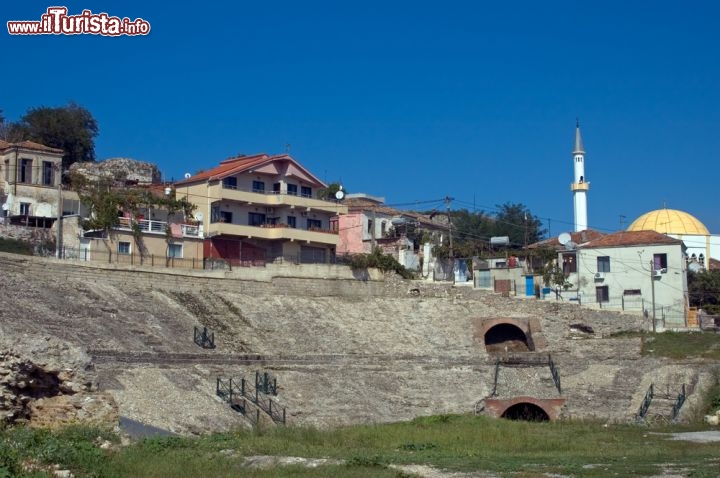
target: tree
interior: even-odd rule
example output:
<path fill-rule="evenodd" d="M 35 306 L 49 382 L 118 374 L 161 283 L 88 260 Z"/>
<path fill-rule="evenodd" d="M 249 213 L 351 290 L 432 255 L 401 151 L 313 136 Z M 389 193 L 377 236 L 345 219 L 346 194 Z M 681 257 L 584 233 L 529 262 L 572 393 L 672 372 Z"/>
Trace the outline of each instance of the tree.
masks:
<path fill-rule="evenodd" d="M 0 112 L 0 140 L 11 142 L 17 142 L 22 140 L 23 134 L 20 127 L 18 123 L 11 122 L 6 120 L 1 109 Z"/>
<path fill-rule="evenodd" d="M 322 188 L 317 191 L 317 195 L 319 199 L 323 199 L 332 200 L 336 199 L 335 195 L 339 190 L 343 190 L 344 193 L 347 194 L 347 192 L 341 184 L 337 182 L 333 182 L 326 187 Z"/>
<path fill-rule="evenodd" d="M 707 313 L 714 315 L 720 314 L 720 270 L 707 270 L 699 273 L 688 272 L 688 288 L 690 305 L 696 307 L 702 308 Z"/>
<path fill-rule="evenodd" d="M 512 245 L 519 246 L 523 246 L 534 243 L 539 241 L 546 231 L 541 229 L 542 223 L 537 217 L 533 216 L 527 208 L 521 204 L 506 203 L 502 205 L 497 205 L 498 211 L 495 215 L 496 224 L 494 236 L 508 236 Z"/>
<path fill-rule="evenodd" d="M 75 161 L 95 161 L 94 140 L 99 130 L 97 122 L 89 111 L 76 103 L 70 102 L 67 106 L 57 107 L 44 107 L 31 108 L 21 119 L 17 126 L 24 139 L 28 139 L 48 146 L 62 149 L 65 153 L 62 162 L 63 169 L 67 169 Z"/>

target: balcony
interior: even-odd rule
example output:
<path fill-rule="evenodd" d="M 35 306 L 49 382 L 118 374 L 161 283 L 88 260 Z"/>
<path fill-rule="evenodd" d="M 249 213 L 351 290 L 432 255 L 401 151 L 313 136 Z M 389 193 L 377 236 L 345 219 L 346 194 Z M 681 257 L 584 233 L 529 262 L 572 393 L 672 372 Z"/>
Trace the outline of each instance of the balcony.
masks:
<path fill-rule="evenodd" d="M 159 234 L 166 234 L 168 223 L 164 221 L 148 220 L 144 219 L 134 220 L 132 218 L 122 217 L 118 219 L 117 230 L 132 231 L 132 223 L 137 222 L 139 229 L 142 233 Z M 169 225 L 173 231 L 173 236 L 177 237 L 181 236 L 183 237 L 202 238 L 202 231 L 199 225 L 185 224 L 173 224 Z"/>
<path fill-rule="evenodd" d="M 338 239 L 337 231 L 315 228 L 308 230 L 292 228 L 284 224 L 272 225 L 253 226 L 219 222 L 208 224 L 208 236 L 224 235 L 245 236 L 243 237 L 272 240 L 285 240 L 311 242 L 332 245 L 337 245 Z"/>
<path fill-rule="evenodd" d="M 335 214 L 348 212 L 346 206 L 339 204 L 333 200 L 326 200 L 308 197 L 302 195 L 288 194 L 283 194 L 278 192 L 254 190 L 242 190 L 222 183 L 219 183 L 208 186 L 208 195 L 212 198 L 226 200 L 243 202 L 247 204 L 260 205 L 267 207 L 277 207 L 288 206 L 292 208 L 301 208 L 305 210 L 314 210 L 327 212 Z"/>

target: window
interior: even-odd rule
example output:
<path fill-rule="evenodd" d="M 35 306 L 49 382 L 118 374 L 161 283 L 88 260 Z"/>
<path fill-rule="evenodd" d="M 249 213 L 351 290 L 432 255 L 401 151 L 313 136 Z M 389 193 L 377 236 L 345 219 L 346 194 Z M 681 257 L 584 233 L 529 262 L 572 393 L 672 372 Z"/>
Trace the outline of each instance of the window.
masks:
<path fill-rule="evenodd" d="M 252 185 L 252 192 L 260 193 L 264 194 L 265 192 L 265 183 L 262 181 L 253 180 Z"/>
<path fill-rule="evenodd" d="M 250 212 L 248 218 L 248 224 L 251 226 L 259 226 L 265 224 L 266 220 L 266 218 L 265 214 L 257 213 Z"/>
<path fill-rule="evenodd" d="M 623 293 L 624 296 L 637 296 L 641 295 L 641 290 L 639 289 L 625 289 Z"/>
<path fill-rule="evenodd" d="M 287 194 L 289 195 L 293 195 L 297 196 L 297 185 L 293 184 L 288 184 L 287 187 Z"/>
<path fill-rule="evenodd" d="M 610 272 L 610 257 L 608 256 L 599 256 L 601 257 L 597 257 L 597 272 Z"/>
<path fill-rule="evenodd" d="M 373 220 L 371 220 L 369 219 L 367 223 L 367 232 L 368 234 L 372 234 L 373 228 Z"/>
<path fill-rule="evenodd" d="M 212 205 L 211 208 L 211 215 L 210 222 L 213 223 L 220 222 L 220 217 L 221 217 L 220 213 L 220 209 L 219 205 Z"/>
<path fill-rule="evenodd" d="M 381 224 L 381 236 L 383 236 L 384 237 L 386 233 L 386 225 L 387 225 L 386 221 L 382 221 Z"/>
<path fill-rule="evenodd" d="M 130 253 L 130 246 L 131 248 L 130 242 L 119 241 L 117 249 L 117 253 L 120 254 L 129 255 Z"/>
<path fill-rule="evenodd" d="M 232 212 L 228 211 L 220 211 L 219 214 L 219 222 L 232 223 L 233 221 L 233 217 Z"/>
<path fill-rule="evenodd" d="M 577 273 L 577 268 L 576 257 L 574 253 L 566 253 L 562 254 L 563 264 L 563 273 L 566 275 L 572 273 Z"/>
<path fill-rule="evenodd" d="M 321 220 L 313 219 L 307 219 L 307 229 L 310 230 L 314 228 L 317 229 L 322 229 L 322 222 Z"/>
<path fill-rule="evenodd" d="M 231 176 L 233 177 L 227 177 L 223 179 L 223 188 L 232 189 L 237 189 L 237 177 Z"/>
<path fill-rule="evenodd" d="M 609 287 L 607 286 L 599 286 L 601 287 L 596 287 L 596 299 L 598 303 L 603 302 L 609 302 Z"/>
<path fill-rule="evenodd" d="M 4 163 L 5 165 L 5 179 L 6 181 L 10 181 L 10 176 L 9 159 L 6 159 Z"/>
<path fill-rule="evenodd" d="M 661 253 L 657 254 L 653 254 L 653 260 L 654 270 L 658 270 L 667 269 L 667 254 Z"/>
<path fill-rule="evenodd" d="M 312 196 L 312 191 L 311 187 L 303 186 L 301 188 L 301 196 L 307 198 L 311 198 Z"/>
<path fill-rule="evenodd" d="M 183 256 L 182 252 L 183 252 L 182 244 L 169 244 L 168 247 L 168 257 L 175 258 L 182 258 Z"/>
<path fill-rule="evenodd" d="M 287 216 L 287 223 L 290 228 L 296 228 L 297 226 L 296 217 L 294 216 Z"/>
<path fill-rule="evenodd" d="M 42 166 L 43 167 L 42 172 L 42 184 L 46 186 L 52 186 L 54 183 L 53 166 L 52 162 L 47 161 L 43 161 Z"/>
<path fill-rule="evenodd" d="M 31 203 L 25 202 L 21 202 L 20 205 L 20 215 L 25 216 L 29 216 L 30 214 Z"/>
<path fill-rule="evenodd" d="M 20 173 L 19 182 L 24 183 L 31 183 L 32 177 L 32 159 L 21 159 L 20 168 Z"/>
<path fill-rule="evenodd" d="M 280 194 L 281 190 L 281 184 L 278 182 L 273 184 L 273 193 L 278 194 Z"/>

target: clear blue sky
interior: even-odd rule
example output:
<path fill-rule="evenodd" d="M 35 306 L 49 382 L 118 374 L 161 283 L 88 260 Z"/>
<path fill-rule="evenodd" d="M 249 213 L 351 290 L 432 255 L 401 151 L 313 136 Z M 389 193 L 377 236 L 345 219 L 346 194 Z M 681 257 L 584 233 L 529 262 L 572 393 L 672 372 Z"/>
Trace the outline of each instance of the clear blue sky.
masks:
<path fill-rule="evenodd" d="M 715 183 L 720 167 L 720 6 L 715 2 L 640 1 L 476 2 L 327 1 L 207 2 L 153 2 L 38 2 L 34 0 L 2 4 L 0 107 L 8 119 L 17 120 L 30 106 L 60 106 L 72 99 L 90 110 L 101 125 L 95 148 L 99 159 L 120 156 L 155 162 L 168 180 L 211 167 L 236 153 L 282 153 L 289 142 L 291 155 L 323 179 L 342 182 L 349 191 L 385 196 L 389 205 L 454 197 L 453 208 L 468 207 L 493 212 L 496 204 L 523 203 L 556 234 L 572 228 L 572 152 L 575 118 L 580 117 L 586 150 L 586 177 L 591 183 L 588 199 L 590 227 L 616 231 L 624 214 L 625 225 L 641 214 L 665 205 L 695 214 L 714 233 L 720 233 L 719 193 Z M 152 30 L 148 36 L 112 38 L 89 35 L 65 36 L 10 36 L 4 26 L 6 20 L 36 20 L 55 3 L 66 5 L 72 15 L 86 9 L 150 22 Z"/>

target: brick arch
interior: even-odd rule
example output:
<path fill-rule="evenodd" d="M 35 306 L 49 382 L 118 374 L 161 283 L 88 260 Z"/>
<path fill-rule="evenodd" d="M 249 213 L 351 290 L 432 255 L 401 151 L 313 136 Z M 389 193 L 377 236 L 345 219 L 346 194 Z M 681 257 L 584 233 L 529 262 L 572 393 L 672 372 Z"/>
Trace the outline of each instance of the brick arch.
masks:
<path fill-rule="evenodd" d="M 497 418 L 502 418 L 511 407 L 522 404 L 528 404 L 539 408 L 547 415 L 549 420 L 556 420 L 560 415 L 561 409 L 565 402 L 565 398 L 547 399 L 543 399 L 527 396 L 520 396 L 507 399 L 496 399 L 488 398 L 485 402 L 485 409 L 488 414 Z"/>
<path fill-rule="evenodd" d="M 478 318 L 474 320 L 474 336 L 476 341 L 480 343 L 484 343 L 488 352 L 492 354 L 500 351 L 501 348 L 504 353 L 504 345 L 499 345 L 488 347 L 488 333 L 497 327 L 504 328 L 504 332 L 508 334 L 510 340 L 515 341 L 515 345 L 522 345 L 518 342 L 523 342 L 526 347 L 520 347 L 520 350 L 516 349 L 513 351 L 537 351 L 542 350 L 547 347 L 547 343 L 541 330 L 539 319 L 533 317 L 525 318 L 495 317 L 497 318 Z M 490 336 L 492 343 L 496 344 L 498 339 L 502 339 L 495 334 L 497 333 L 502 334 L 503 330 L 497 329 Z"/>
<path fill-rule="evenodd" d="M 488 353 L 515 352 L 525 352 L 534 350 L 533 343 L 529 328 L 527 322 L 523 322 L 512 319 L 493 319 L 483 323 L 483 341 Z"/>

